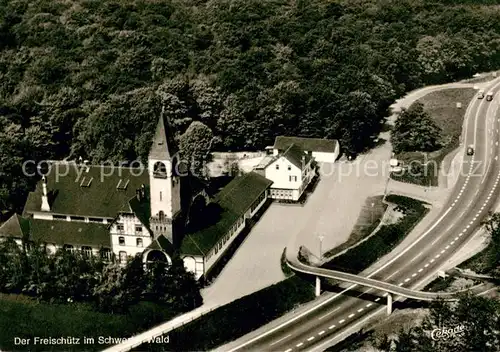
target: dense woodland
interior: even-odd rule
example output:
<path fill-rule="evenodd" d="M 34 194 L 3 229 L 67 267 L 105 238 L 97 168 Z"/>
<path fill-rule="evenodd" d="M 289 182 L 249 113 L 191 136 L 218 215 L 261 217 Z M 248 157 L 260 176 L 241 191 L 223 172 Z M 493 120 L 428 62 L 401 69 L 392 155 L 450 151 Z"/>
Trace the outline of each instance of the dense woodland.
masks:
<path fill-rule="evenodd" d="M 270 144 L 277 134 L 338 138 L 345 152 L 354 154 L 371 147 L 373 136 L 380 128 L 389 104 L 405 92 L 423 85 L 453 80 L 500 67 L 500 10 L 495 1 L 365 0 L 82 0 L 0 0 L 0 211 L 21 210 L 27 192 L 35 180 L 22 176 L 21 165 L 25 159 L 56 159 L 81 156 L 96 163 L 105 160 L 120 161 L 146 157 L 158 115 L 159 106 L 163 104 L 179 138 L 194 121 L 209 128 L 214 137 L 210 147 L 215 150 L 258 149 Z M 207 135 L 201 126 L 191 129 Z"/>

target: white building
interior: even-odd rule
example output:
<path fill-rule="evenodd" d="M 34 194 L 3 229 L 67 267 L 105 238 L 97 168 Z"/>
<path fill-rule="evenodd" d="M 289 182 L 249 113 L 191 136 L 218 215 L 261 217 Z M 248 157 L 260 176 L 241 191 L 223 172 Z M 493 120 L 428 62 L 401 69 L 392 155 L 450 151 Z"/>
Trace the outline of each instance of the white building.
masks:
<path fill-rule="evenodd" d="M 0 240 L 11 237 L 19 244 L 37 244 L 46 245 L 51 254 L 60 249 L 81 251 L 85 255 L 100 255 L 107 259 L 115 258 L 124 264 L 130 256 L 142 253 L 144 261 L 162 260 L 170 262 L 176 250 L 183 259 L 185 266 L 199 278 L 207 275 L 246 225 L 246 219 L 251 218 L 265 203 L 271 181 L 253 172 L 235 179 L 222 189 L 213 201 L 207 201 L 218 207 L 219 212 L 206 227 L 191 233 L 185 226 L 188 222 L 195 225 L 199 218 L 189 219 L 190 207 L 197 196 L 208 197 L 204 192 L 193 193 L 188 177 L 181 178 L 176 174 L 178 154 L 167 120 L 161 113 L 148 158 L 148 168 L 142 169 L 137 168 L 89 165 L 72 162 L 54 162 L 45 176 L 28 196 L 22 217 L 16 214 L 0 226 Z M 181 188 L 189 191 L 181 193 Z"/>
<path fill-rule="evenodd" d="M 273 148 L 273 154 L 276 155 L 285 151 L 289 146 L 293 144 L 301 148 L 304 152 L 313 156 L 317 162 L 325 162 L 332 163 L 336 161 L 340 153 L 340 146 L 337 140 L 313 138 L 277 136 Z"/>
<path fill-rule="evenodd" d="M 305 189 L 311 181 L 314 175 L 312 164 L 314 158 L 309 154 L 304 152 L 300 147 L 292 144 L 285 150 L 277 155 L 265 157 L 254 170 L 272 181 L 270 192 L 270 198 L 297 201 L 299 200 Z"/>

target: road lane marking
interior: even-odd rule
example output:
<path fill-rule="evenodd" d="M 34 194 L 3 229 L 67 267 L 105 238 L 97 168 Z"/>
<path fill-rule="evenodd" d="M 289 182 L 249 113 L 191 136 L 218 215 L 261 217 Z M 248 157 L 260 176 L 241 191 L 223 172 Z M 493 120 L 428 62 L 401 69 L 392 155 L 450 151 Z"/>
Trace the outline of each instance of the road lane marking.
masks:
<path fill-rule="evenodd" d="M 437 242 L 438 242 L 440 238 L 439 237 L 430 244 L 433 245 Z"/>
<path fill-rule="evenodd" d="M 456 240 L 454 241 L 458 240 L 458 236 L 456 237 L 455 238 L 454 240 Z"/>
<path fill-rule="evenodd" d="M 317 334 L 321 336 L 322 335 L 326 332 L 324 331 L 325 330 L 321 331 Z"/>
<path fill-rule="evenodd" d="M 349 319 L 355 316 L 355 314 L 350 314 L 348 317 Z"/>
<path fill-rule="evenodd" d="M 364 309 L 365 308 L 361 308 L 356 311 L 359 312 L 359 313 L 363 311 Z"/>
<path fill-rule="evenodd" d="M 407 278 L 403 281 L 406 282 L 410 281 L 410 278 Z"/>
<path fill-rule="evenodd" d="M 272 346 L 282 341 L 291 336 L 291 334 L 288 335 L 270 344 L 269 346 Z"/>
<path fill-rule="evenodd" d="M 413 277 L 417 276 L 417 273 L 413 273 L 412 276 Z"/>
<path fill-rule="evenodd" d="M 373 304 L 371 303 L 369 303 L 365 306 L 368 307 L 369 307 Z"/>
<path fill-rule="evenodd" d="M 312 336 L 308 338 L 307 341 L 311 341 L 315 339 L 314 338 L 316 337 Z"/>
<path fill-rule="evenodd" d="M 418 271 L 419 273 L 423 271 L 423 268 L 420 268 Z"/>
<path fill-rule="evenodd" d="M 426 268 L 430 265 L 428 263 L 423 266 Z"/>
<path fill-rule="evenodd" d="M 328 329 L 331 330 L 335 328 L 337 326 L 335 325 L 331 325 L 331 327 L 330 325 Z"/>
<path fill-rule="evenodd" d="M 403 286 L 405 284 L 402 282 L 397 285 L 399 286 Z"/>
<path fill-rule="evenodd" d="M 376 298 L 374 301 L 376 302 L 380 300 L 380 298 Z"/>
<path fill-rule="evenodd" d="M 341 308 L 339 307 L 338 307 L 333 310 L 318 318 L 318 320 L 321 320 L 326 317 L 332 314 Z"/>
<path fill-rule="evenodd" d="M 341 324 L 345 322 L 345 319 L 343 319 L 339 321 L 339 324 Z"/>
<path fill-rule="evenodd" d="M 304 344 L 302 342 L 298 344 L 297 343 L 296 347 L 300 347 Z"/>
<path fill-rule="evenodd" d="M 445 250 L 443 250 L 439 253 L 441 254 L 445 253 Z"/>
<path fill-rule="evenodd" d="M 455 240 L 454 240 L 450 242 L 450 245 L 453 245 L 455 242 Z"/>
<path fill-rule="evenodd" d="M 286 352 L 291 352 L 293 350 L 290 348 L 285 351 Z"/>
<path fill-rule="evenodd" d="M 438 258 L 442 255 L 438 253 L 435 257 L 436 258 Z"/>
<path fill-rule="evenodd" d="M 399 273 L 400 270 L 396 270 L 396 271 L 391 274 L 391 275 L 386 278 L 386 280 L 390 279 L 390 278 L 398 273 Z"/>
<path fill-rule="evenodd" d="M 430 261 L 430 263 L 433 263 L 435 260 L 433 257 Z"/>

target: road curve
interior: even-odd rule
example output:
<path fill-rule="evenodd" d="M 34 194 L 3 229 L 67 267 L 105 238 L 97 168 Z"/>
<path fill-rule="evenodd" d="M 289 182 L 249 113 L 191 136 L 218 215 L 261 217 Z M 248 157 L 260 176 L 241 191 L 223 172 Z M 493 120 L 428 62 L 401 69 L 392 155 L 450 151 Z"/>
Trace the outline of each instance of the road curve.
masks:
<path fill-rule="evenodd" d="M 403 248 L 398 246 L 396 255 L 381 267 L 370 273 L 366 277 L 408 288 L 417 288 L 434 276 L 448 260 L 468 242 L 483 219 L 496 202 L 500 187 L 499 134 L 498 130 L 500 121 L 497 115 L 500 86 L 500 78 L 485 85 L 485 89 L 495 91 L 495 99 L 491 102 L 474 98 L 467 108 L 462 139 L 466 145 L 475 144 L 475 155 L 471 156 L 463 155 L 461 172 L 452 193 L 435 222 L 412 243 Z M 342 292 L 331 297 L 302 313 L 278 325 L 274 324 L 259 330 L 218 349 L 225 352 L 240 351 L 283 351 L 287 352 L 307 350 L 319 351 L 340 341 L 352 327 L 360 328 L 368 319 L 382 311 L 380 298 L 385 292 L 375 288 L 364 289 L 355 284 L 348 287 Z M 448 84 L 443 89 L 449 88 Z"/>
<path fill-rule="evenodd" d="M 475 293 L 481 293 L 486 289 L 490 288 L 483 284 L 478 285 L 473 288 L 455 292 L 427 292 L 408 288 L 362 276 L 334 270 L 320 268 L 304 264 L 299 261 L 297 257 L 293 257 L 289 260 L 287 256 L 287 265 L 295 271 L 315 276 L 319 276 L 325 278 L 338 280 L 371 288 L 398 295 L 407 298 L 424 301 L 432 301 L 438 299 L 442 299 L 446 301 L 454 301 L 458 300 L 457 295 L 458 293 L 471 290 Z"/>

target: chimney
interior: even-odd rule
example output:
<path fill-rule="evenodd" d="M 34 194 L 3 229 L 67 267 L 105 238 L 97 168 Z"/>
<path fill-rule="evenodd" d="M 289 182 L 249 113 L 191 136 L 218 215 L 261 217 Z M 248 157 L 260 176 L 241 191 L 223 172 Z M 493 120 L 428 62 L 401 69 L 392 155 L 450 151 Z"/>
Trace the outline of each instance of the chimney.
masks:
<path fill-rule="evenodd" d="M 47 185 L 47 181 L 45 176 L 43 176 L 42 179 L 42 201 L 41 210 L 44 211 L 50 211 L 50 207 L 48 202 Z"/>

